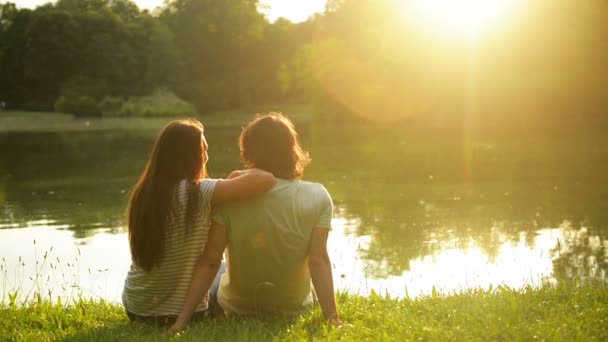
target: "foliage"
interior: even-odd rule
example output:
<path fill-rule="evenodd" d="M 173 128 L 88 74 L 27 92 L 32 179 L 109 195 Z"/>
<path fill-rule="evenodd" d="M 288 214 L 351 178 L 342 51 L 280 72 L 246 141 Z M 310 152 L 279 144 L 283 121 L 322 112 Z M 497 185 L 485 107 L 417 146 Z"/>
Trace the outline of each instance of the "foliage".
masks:
<path fill-rule="evenodd" d="M 32 11 L 28 10 L 17 10 L 9 4 L 3 4 L 2 15 L 0 20 L 2 24 L 0 44 L 0 101 L 6 101 L 9 106 L 20 107 L 31 97 L 26 87 L 24 70 L 25 66 L 24 62 L 27 51 L 27 42 L 28 38 L 26 32 L 32 20 Z M 7 11 L 6 8 L 12 8 L 12 11 Z"/>
<path fill-rule="evenodd" d="M 325 13 L 311 17 L 307 22 L 295 24 L 282 18 L 271 24 L 258 12 L 258 0 L 169 0 L 154 15 L 140 10 L 129 0 L 61 0 L 31 10 L 19 9 L 11 3 L 3 4 L 0 16 L 0 97 L 10 108 L 50 110 L 61 96 L 75 103 L 82 95 L 100 101 L 106 96 L 126 98 L 150 94 L 154 89 L 166 88 L 195 106 L 199 112 L 244 108 L 272 103 L 314 103 L 322 119 L 336 121 L 359 119 L 370 122 L 442 122 L 457 128 L 470 121 L 492 122 L 499 126 L 538 126 L 550 122 L 584 121 L 592 125 L 607 122 L 605 87 L 608 77 L 606 65 L 608 50 L 603 42 L 608 29 L 607 2 L 600 0 L 589 0 L 584 6 L 573 0 L 545 0 L 525 4 L 503 24 L 475 39 L 437 37 L 422 31 L 411 19 L 403 0 L 370 1 L 328 0 Z M 106 85 L 103 94 L 82 93 L 71 97 L 61 92 L 75 77 Z"/>
<path fill-rule="evenodd" d="M 257 9 L 257 0 L 232 0 L 228 1 L 200 0 L 177 0 L 169 2 L 160 19 L 167 23 L 174 33 L 177 45 L 183 57 L 183 63 L 190 75 L 177 89 L 177 93 L 195 104 L 199 110 L 204 111 L 233 108 L 249 104 L 251 97 L 251 90 L 259 80 L 253 80 L 249 75 L 257 68 L 250 56 L 257 54 L 255 50 L 263 37 L 264 19 Z"/>
<path fill-rule="evenodd" d="M 54 107 L 56 111 L 60 112 L 71 113 L 80 116 L 98 116 L 100 112 L 95 99 L 89 96 L 83 95 L 81 96 L 63 96 L 59 97 L 55 103 Z"/>
<path fill-rule="evenodd" d="M 281 19 L 276 25 L 268 23 L 257 10 L 257 0 L 209 1 L 183 0 L 168 2 L 158 16 L 152 16 L 146 11 L 139 11 L 131 1 L 87 0 L 60 0 L 54 5 L 41 6 L 33 10 L 19 9 L 7 3 L 3 16 L 1 34 L 8 36 L 0 46 L 0 70 L 4 70 L 1 77 L 0 94 L 10 108 L 32 108 L 33 103 L 37 109 L 45 110 L 52 109 L 55 104 L 80 103 L 82 96 L 100 101 L 106 96 L 128 98 L 150 94 L 154 89 L 167 88 L 195 105 L 199 111 L 222 110 L 281 101 L 282 97 L 274 76 L 281 61 L 289 58 L 298 41 L 291 38 L 309 30 Z M 105 85 L 103 93 L 82 91 L 78 94 L 67 94 L 63 91 L 75 78 Z"/>
<path fill-rule="evenodd" d="M 115 117 L 120 115 L 119 111 L 124 104 L 124 100 L 119 97 L 105 96 L 101 102 L 100 100 L 98 105 L 99 109 L 104 117 Z"/>
<path fill-rule="evenodd" d="M 101 112 L 98 103 L 98 99 L 108 92 L 108 86 L 104 80 L 96 78 L 89 78 L 78 75 L 71 78 L 63 84 L 61 91 L 61 96 L 54 102 L 54 109 L 59 112 L 71 113 L 77 116 L 100 116 Z"/>
<path fill-rule="evenodd" d="M 60 96 L 55 103 L 54 107 L 56 111 L 73 114 L 77 116 L 129 117 L 152 117 L 175 116 L 196 116 L 196 110 L 192 105 L 178 97 L 170 91 L 161 89 L 157 90 L 150 95 L 142 96 L 132 96 L 125 100 L 121 97 L 107 96 L 100 100 L 96 100 L 99 96 L 89 95 L 95 93 L 98 88 L 90 86 L 95 82 L 87 83 L 89 87 L 77 88 L 73 91 L 69 89 L 64 91 L 65 95 Z"/>
<path fill-rule="evenodd" d="M 119 101 L 115 98 L 105 98 L 102 102 L 104 108 L 108 109 L 103 116 L 115 116 L 128 117 L 139 116 L 148 117 L 171 116 L 195 116 L 196 112 L 195 108 L 187 102 L 181 99 L 171 92 L 166 90 L 157 90 L 151 96 L 131 97 L 126 101 L 120 105 L 118 109 L 111 110 L 118 107 Z"/>
<path fill-rule="evenodd" d="M 194 324 L 176 338 L 187 341 L 204 339 L 215 340 L 262 341 L 271 340 L 434 340 L 531 340 L 538 339 L 554 341 L 569 340 L 602 341 L 608 338 L 606 311 L 608 298 L 605 285 L 567 285 L 530 289 L 520 292 L 503 287 L 487 290 L 473 290 L 450 296 L 435 295 L 416 299 L 396 299 L 374 293 L 369 298 L 339 293 L 338 302 L 344 325 L 341 329 L 322 323 L 319 309 L 299 317 L 291 318 L 272 317 L 243 319 L 209 320 Z M 39 298 L 31 303 L 0 307 L 0 334 L 9 340 L 56 340 L 78 341 L 131 340 L 136 341 L 159 340 L 174 340 L 164 329 L 129 323 L 122 306 L 102 301 L 79 299 L 71 303 L 55 303 Z"/>
<path fill-rule="evenodd" d="M 1 97 L 13 108 L 26 108 L 28 103 L 35 103 L 39 109 L 51 109 L 55 103 L 75 103 L 67 107 L 77 108 L 84 102 L 100 101 L 104 96 L 137 96 L 145 94 L 166 83 L 170 86 L 177 63 L 173 38 L 166 25 L 144 12 L 140 12 L 131 1 L 85 0 L 81 1 L 61 0 L 55 5 L 46 5 L 33 10 L 18 10 L 4 31 L 8 41 L 0 47 L 2 55 L 7 57 L 0 60 L 0 69 L 8 73 L 2 73 Z M 153 58 L 161 58 L 165 67 Z M 92 109 L 87 112 L 100 113 Z"/>

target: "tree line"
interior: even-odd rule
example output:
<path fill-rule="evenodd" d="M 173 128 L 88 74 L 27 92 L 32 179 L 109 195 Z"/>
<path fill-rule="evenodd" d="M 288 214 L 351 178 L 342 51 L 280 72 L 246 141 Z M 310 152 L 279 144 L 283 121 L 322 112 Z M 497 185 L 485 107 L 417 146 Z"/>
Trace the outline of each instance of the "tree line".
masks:
<path fill-rule="evenodd" d="M 605 119 L 608 104 L 608 2 L 600 0 L 541 0 L 525 4 L 518 14 L 476 40 L 442 39 L 425 34 L 409 20 L 401 0 L 364 1 L 358 0 L 329 0 L 324 13 L 315 15 L 305 22 L 294 24 L 283 18 L 271 23 L 258 10 L 258 0 L 169 0 L 157 11 L 141 10 L 129 0 L 60 0 L 34 9 L 21 9 L 10 3 L 0 4 L 0 100 L 15 109 L 49 110 L 75 99 L 84 101 L 84 108 L 112 107 L 122 99 L 142 97 L 161 89 L 189 102 L 201 113 L 275 103 L 314 103 L 323 117 L 389 121 L 405 119 L 439 124 L 486 121 L 531 122 L 589 121 Z M 84 111 L 99 116 L 100 110 Z"/>

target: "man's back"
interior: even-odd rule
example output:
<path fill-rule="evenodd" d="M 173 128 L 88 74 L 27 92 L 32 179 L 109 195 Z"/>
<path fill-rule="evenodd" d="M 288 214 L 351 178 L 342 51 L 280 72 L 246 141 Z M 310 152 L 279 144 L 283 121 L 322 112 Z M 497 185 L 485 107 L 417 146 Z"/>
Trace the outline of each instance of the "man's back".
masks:
<path fill-rule="evenodd" d="M 225 226 L 228 234 L 228 271 L 222 278 L 218 298 L 219 302 L 226 311 L 238 314 L 247 314 L 255 312 L 300 312 L 310 298 L 310 275 L 306 259 L 312 230 L 318 228 L 331 228 L 332 204 L 329 194 L 321 184 L 295 180 L 279 179 L 275 187 L 263 196 L 252 200 L 237 202 L 222 207 L 214 217 L 215 221 Z"/>

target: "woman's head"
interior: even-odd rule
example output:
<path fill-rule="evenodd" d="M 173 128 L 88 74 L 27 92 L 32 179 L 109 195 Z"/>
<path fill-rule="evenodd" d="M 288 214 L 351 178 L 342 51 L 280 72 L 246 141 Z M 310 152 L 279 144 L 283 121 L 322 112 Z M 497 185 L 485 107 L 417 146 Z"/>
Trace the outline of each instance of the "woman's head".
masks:
<path fill-rule="evenodd" d="M 160 180 L 175 183 L 183 179 L 195 181 L 206 176 L 205 167 L 207 160 L 207 145 L 203 133 L 204 129 L 202 123 L 196 120 L 190 119 L 186 120 L 179 120 L 171 122 L 164 127 L 157 139 L 147 166 L 153 177 L 158 177 Z"/>
<path fill-rule="evenodd" d="M 292 122 L 286 117 L 279 113 L 271 113 L 267 115 L 259 116 L 245 126 L 240 136 L 239 142 L 241 153 L 241 157 L 247 166 L 262 169 L 272 173 L 276 177 L 288 179 L 297 179 L 301 177 L 304 169 L 310 161 L 308 153 L 304 151 L 300 145 L 299 137 Z"/>
<path fill-rule="evenodd" d="M 128 212 L 128 225 L 129 237 L 132 259 L 139 266 L 148 271 L 159 264 L 164 252 L 164 242 L 167 231 L 167 220 L 172 208 L 172 201 L 176 185 L 183 180 L 187 180 L 187 187 L 188 199 L 186 211 L 186 222 L 188 226 L 192 223 L 199 199 L 199 193 L 196 186 L 200 178 L 206 178 L 207 146 L 203 133 L 203 126 L 198 120 L 178 120 L 167 124 L 158 136 L 149 160 L 131 195 Z"/>

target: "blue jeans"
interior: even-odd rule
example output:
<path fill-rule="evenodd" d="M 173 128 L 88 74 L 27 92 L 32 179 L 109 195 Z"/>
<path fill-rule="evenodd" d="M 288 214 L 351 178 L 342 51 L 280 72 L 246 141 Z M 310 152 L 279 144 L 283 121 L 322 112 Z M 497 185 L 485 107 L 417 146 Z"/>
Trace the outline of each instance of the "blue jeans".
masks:
<path fill-rule="evenodd" d="M 226 269 L 226 266 L 225 262 L 222 262 L 218 271 L 209 290 L 210 295 L 209 298 L 208 308 L 208 312 L 211 317 L 219 317 L 223 316 L 223 310 L 219 304 L 217 299 L 220 282 L 221 275 L 225 273 Z"/>

